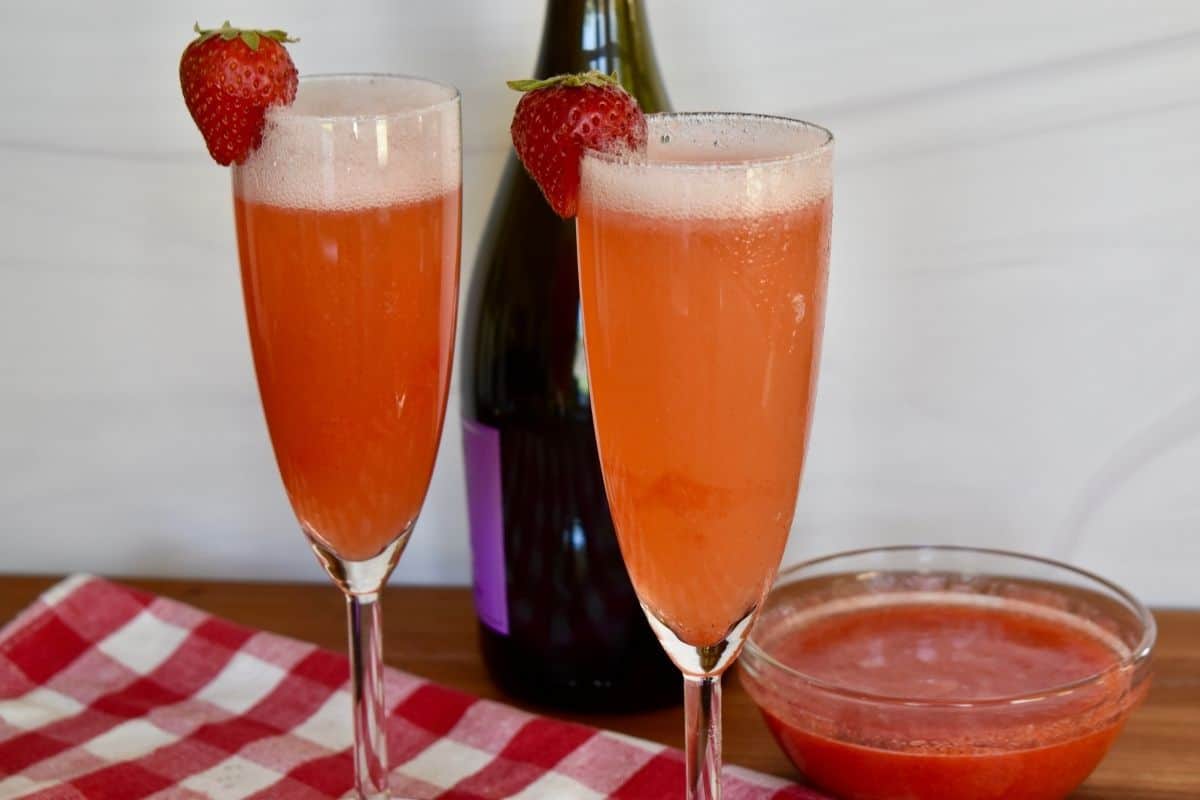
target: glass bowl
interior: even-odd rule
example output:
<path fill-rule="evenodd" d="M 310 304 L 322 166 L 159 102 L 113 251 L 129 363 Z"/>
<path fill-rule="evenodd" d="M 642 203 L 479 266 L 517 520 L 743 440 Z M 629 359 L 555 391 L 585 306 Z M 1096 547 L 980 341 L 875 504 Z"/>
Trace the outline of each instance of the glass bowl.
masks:
<path fill-rule="evenodd" d="M 1122 588 L 1082 570 L 1041 558 L 1000 551 L 949 546 L 903 546 L 854 551 L 804 562 L 780 572 L 740 661 L 743 682 L 783 750 L 808 781 L 846 800 L 1061 800 L 1093 772 L 1148 689 L 1157 626 L 1147 608 Z"/>

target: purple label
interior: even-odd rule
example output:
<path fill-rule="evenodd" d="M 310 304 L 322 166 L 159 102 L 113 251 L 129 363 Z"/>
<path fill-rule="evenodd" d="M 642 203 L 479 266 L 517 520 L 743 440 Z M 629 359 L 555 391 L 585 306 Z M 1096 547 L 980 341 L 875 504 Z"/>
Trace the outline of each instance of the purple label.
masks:
<path fill-rule="evenodd" d="M 507 635 L 509 631 L 504 551 L 500 462 L 500 431 L 476 422 L 463 419 L 463 435 L 468 501 L 475 606 L 480 620 L 498 633 Z"/>

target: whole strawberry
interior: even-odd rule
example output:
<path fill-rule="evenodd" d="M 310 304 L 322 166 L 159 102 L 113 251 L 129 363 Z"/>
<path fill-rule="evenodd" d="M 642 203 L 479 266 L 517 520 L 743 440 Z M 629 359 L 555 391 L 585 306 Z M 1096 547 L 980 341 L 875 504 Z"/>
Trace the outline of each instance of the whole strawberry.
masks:
<path fill-rule="evenodd" d="M 579 189 L 581 159 L 585 149 L 613 152 L 644 149 L 647 133 L 645 118 L 635 99 L 620 86 L 615 77 L 593 71 L 581 74 L 564 75 L 542 80 L 509 81 L 508 87 L 525 93 L 516 107 L 510 131 L 517 155 L 556 213 L 564 219 L 576 215 Z"/>
<path fill-rule="evenodd" d="M 211 156 L 220 164 L 242 163 L 261 142 L 265 113 L 270 105 L 291 103 L 295 97 L 299 76 L 284 44 L 292 41 L 285 32 L 277 30 L 262 31 L 233 28 L 226 20 L 221 29 L 207 30 L 194 26 L 198 37 L 185 48 L 180 61 L 180 83 L 187 108 L 203 136 Z"/>

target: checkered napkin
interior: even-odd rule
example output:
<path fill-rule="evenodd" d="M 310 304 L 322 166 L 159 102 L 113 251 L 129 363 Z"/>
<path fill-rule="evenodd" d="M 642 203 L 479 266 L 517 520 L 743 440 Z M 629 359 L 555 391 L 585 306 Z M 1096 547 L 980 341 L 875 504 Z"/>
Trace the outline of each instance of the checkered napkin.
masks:
<path fill-rule="evenodd" d="M 0 632 L 0 798 L 31 797 L 40 800 L 247 798 L 306 800 L 344 796 L 352 787 L 348 666 L 344 657 L 301 642 L 235 625 L 185 605 L 92 577 L 76 576 L 56 585 Z M 385 677 L 393 795 L 424 800 L 652 798 L 682 797 L 683 767 L 679 752 L 625 736 L 537 716 L 466 695 L 389 668 Z M 726 769 L 725 796 L 728 800 L 820 800 L 819 796 L 786 782 L 735 768 Z"/>

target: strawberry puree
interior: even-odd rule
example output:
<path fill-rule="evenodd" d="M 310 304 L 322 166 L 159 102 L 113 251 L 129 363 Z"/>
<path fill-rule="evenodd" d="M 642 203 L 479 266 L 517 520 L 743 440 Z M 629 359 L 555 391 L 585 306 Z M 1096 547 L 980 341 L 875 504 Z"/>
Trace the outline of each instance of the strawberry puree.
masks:
<path fill-rule="evenodd" d="M 862 694 L 924 701 L 925 706 L 831 698 L 827 692 L 762 701 L 768 726 L 791 759 L 811 781 L 848 800 L 1056 800 L 1065 796 L 1094 769 L 1118 734 L 1132 702 L 1128 675 L 1118 669 L 1124 645 L 1105 630 L 1070 614 L 1031 603 L 968 595 L 957 602 L 943 595 L 911 593 L 911 602 L 880 602 L 879 595 L 828 604 L 767 635 L 763 647 L 775 659 L 817 681 Z M 1029 704 L 1004 700 L 1023 695 L 1048 696 Z M 1069 692 L 1044 691 L 1083 681 Z M 980 705 L 964 712 L 963 703 Z"/>

